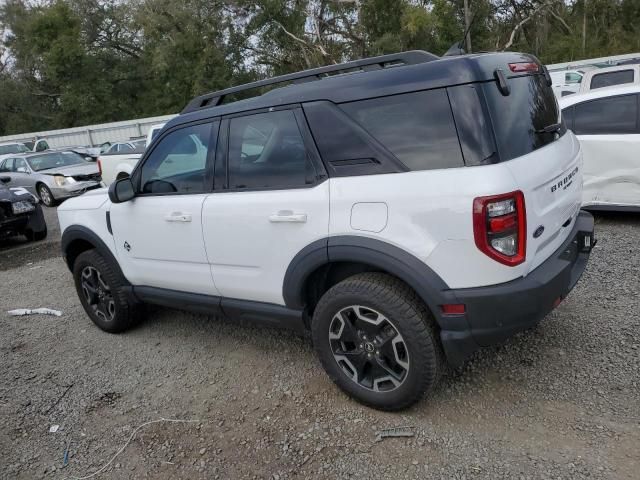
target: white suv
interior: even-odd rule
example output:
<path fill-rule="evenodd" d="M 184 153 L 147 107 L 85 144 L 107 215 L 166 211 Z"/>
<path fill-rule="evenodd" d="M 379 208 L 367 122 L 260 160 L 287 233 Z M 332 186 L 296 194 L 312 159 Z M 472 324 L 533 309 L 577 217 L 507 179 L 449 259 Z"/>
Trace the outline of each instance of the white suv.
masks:
<path fill-rule="evenodd" d="M 580 144 L 562 123 L 548 73 L 533 56 L 509 53 L 484 54 L 442 58 L 423 52 L 405 52 L 287 75 L 198 97 L 163 128 L 131 175 L 104 189 L 67 202 L 59 209 L 64 257 L 73 273 L 80 300 L 91 319 L 106 332 L 121 332 L 139 320 L 145 302 L 217 314 L 231 318 L 311 331 L 314 345 L 327 373 L 341 388 L 365 404 L 388 410 L 408 407 L 434 386 L 446 364 L 459 365 L 480 346 L 493 344 L 537 323 L 567 295 L 584 271 L 593 241 L 593 218 L 580 210 L 582 181 Z M 228 95 L 285 82 L 289 85 L 246 100 L 223 103 Z"/>

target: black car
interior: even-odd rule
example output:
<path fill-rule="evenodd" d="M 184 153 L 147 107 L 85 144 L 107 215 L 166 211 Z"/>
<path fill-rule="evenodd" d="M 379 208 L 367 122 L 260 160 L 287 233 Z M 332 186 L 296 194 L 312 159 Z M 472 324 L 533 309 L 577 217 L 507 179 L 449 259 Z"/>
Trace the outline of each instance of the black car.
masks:
<path fill-rule="evenodd" d="M 47 235 L 47 227 L 39 200 L 26 190 L 21 188 L 8 188 L 6 184 L 12 179 L 8 176 L 0 176 L 0 240 L 13 236 L 20 235 L 26 236 L 29 241 L 36 241 L 43 240 Z"/>

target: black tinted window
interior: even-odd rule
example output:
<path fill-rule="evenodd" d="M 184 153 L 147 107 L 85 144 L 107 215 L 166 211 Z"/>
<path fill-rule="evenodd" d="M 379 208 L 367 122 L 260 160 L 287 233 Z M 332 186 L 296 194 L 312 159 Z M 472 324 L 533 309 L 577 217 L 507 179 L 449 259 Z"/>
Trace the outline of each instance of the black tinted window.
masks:
<path fill-rule="evenodd" d="M 562 110 L 562 118 L 565 124 L 568 129 L 574 130 L 574 108 L 573 106 Z"/>
<path fill-rule="evenodd" d="M 308 158 L 302 136 L 297 124 L 294 112 L 290 110 L 284 110 L 234 118 L 230 122 L 228 169 L 229 188 L 253 188 L 296 187 L 314 183 L 315 179 L 315 170 Z"/>
<path fill-rule="evenodd" d="M 590 87 L 592 89 L 600 88 L 634 82 L 634 70 L 623 70 L 623 71 L 607 72 L 594 75 L 591 80 Z"/>
<path fill-rule="evenodd" d="M 217 134 L 218 122 L 214 124 L 209 123 L 190 126 L 172 132 L 162 138 L 146 160 L 141 171 L 142 193 L 200 193 L 209 191 L 212 184 L 212 169 L 208 165 L 208 151 L 215 151 L 215 144 L 216 134 L 212 135 L 212 130 Z"/>
<path fill-rule="evenodd" d="M 343 104 L 341 106 L 354 120 L 362 126 L 411 170 L 420 170 L 457 167 L 464 165 L 449 101 L 445 89 L 434 90 L 386 97 Z"/>
<path fill-rule="evenodd" d="M 558 123 L 560 115 L 556 99 L 551 87 L 547 85 L 543 75 L 531 75 L 507 79 L 510 90 L 510 94 L 504 97 L 494 81 L 483 84 L 486 99 L 491 112 L 492 121 L 501 161 L 509 160 L 529 153 L 554 141 L 567 130 L 562 125 L 557 132 L 544 133 L 539 131 L 544 128 Z"/>
<path fill-rule="evenodd" d="M 625 95 L 627 96 L 610 97 L 582 103 L 575 106 L 574 131 L 577 135 L 600 134 L 635 133 L 638 132 L 637 123 L 638 112 L 637 95 Z"/>

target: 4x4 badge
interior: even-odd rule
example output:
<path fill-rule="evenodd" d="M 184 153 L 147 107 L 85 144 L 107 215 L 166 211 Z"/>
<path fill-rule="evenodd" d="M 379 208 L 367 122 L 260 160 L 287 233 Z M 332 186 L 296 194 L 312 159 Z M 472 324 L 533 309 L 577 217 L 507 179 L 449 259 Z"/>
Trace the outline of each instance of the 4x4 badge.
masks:
<path fill-rule="evenodd" d="M 128 253 L 131 249 L 131 247 L 129 243 L 125 241 L 124 244 L 124 248 Z"/>

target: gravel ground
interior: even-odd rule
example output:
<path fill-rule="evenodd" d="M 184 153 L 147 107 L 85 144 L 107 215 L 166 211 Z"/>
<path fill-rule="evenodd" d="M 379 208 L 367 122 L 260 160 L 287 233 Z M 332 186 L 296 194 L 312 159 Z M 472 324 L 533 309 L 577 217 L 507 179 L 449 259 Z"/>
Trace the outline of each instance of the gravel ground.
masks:
<path fill-rule="evenodd" d="M 610 215 L 597 217 L 598 244 L 585 275 L 571 295 L 535 329 L 517 336 L 502 346 L 481 351 L 463 368 L 452 373 L 431 396 L 406 412 L 393 414 L 369 410 L 346 397 L 326 378 L 313 354 L 309 339 L 286 332 L 234 325 L 217 319 L 164 309 L 151 310 L 148 320 L 134 330 L 120 336 L 103 333 L 90 323 L 77 299 L 70 275 L 55 249 L 50 259 L 27 247 L 0 246 L 0 312 L 0 476 L 4 478 L 73 478 L 94 473 L 122 447 L 138 425 L 161 418 L 187 420 L 191 423 L 159 422 L 144 426 L 126 448 L 97 478 L 268 478 L 273 479 L 342 478 L 547 479 L 602 478 L 637 479 L 640 466 L 640 311 L 638 266 L 640 262 L 640 216 Z M 9 317 L 5 312 L 10 308 L 43 306 L 63 310 L 63 317 Z M 377 430 L 406 425 L 414 428 L 415 437 L 376 440 Z M 60 425 L 57 433 L 48 433 L 51 425 Z M 65 449 L 68 453 L 68 465 L 63 467 Z"/>

